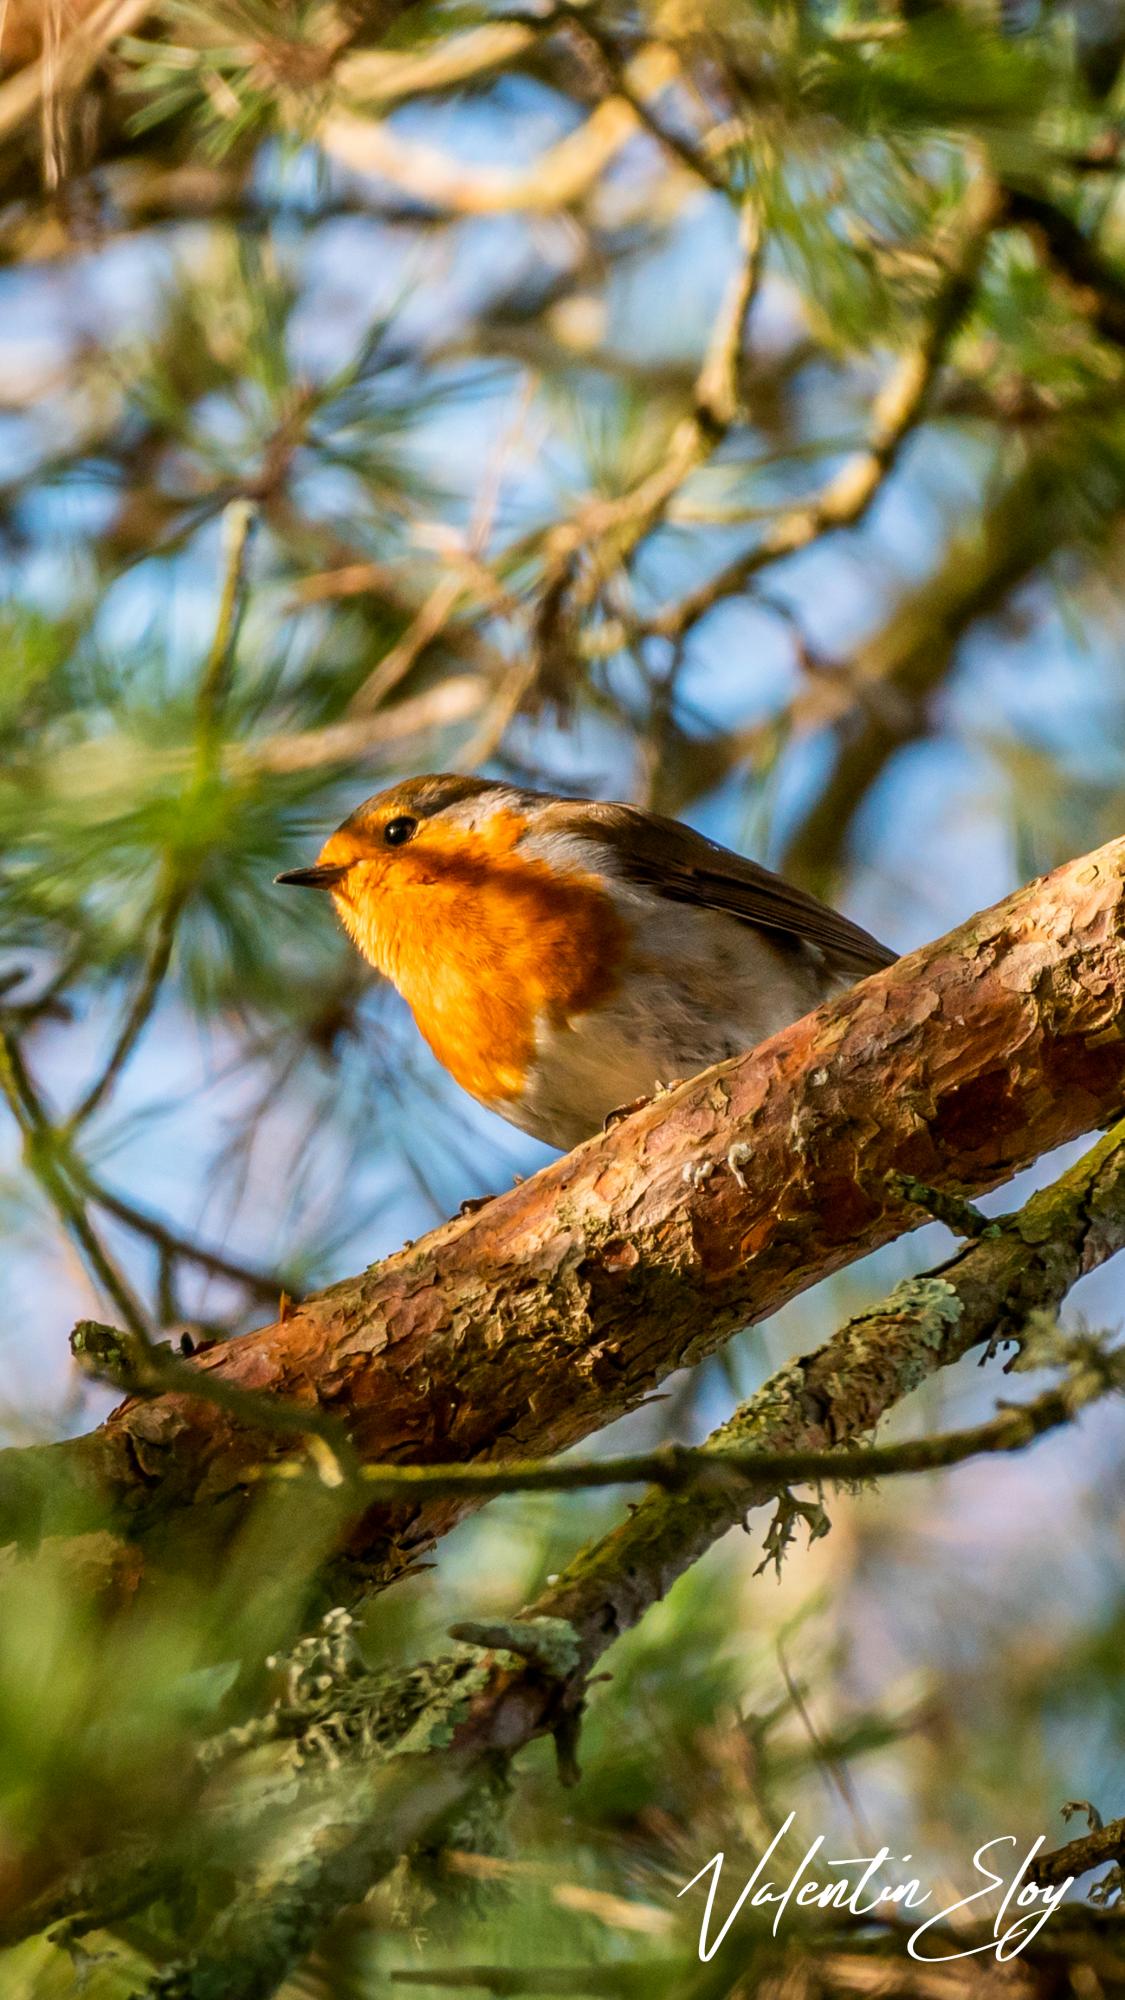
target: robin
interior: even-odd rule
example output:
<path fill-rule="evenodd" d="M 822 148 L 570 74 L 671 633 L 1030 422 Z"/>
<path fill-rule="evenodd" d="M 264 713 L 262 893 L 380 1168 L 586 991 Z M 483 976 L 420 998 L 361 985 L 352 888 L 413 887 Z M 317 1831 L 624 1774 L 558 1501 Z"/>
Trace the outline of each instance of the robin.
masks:
<path fill-rule="evenodd" d="M 411 779 L 365 801 L 327 840 L 315 865 L 282 872 L 276 881 L 326 890 L 359 952 L 403 995 L 433 1053 L 468 1093 L 524 1130 L 564 1150 L 598 1130 L 614 1110 L 752 1046 L 895 957 L 866 931 L 769 871 L 670 819 L 625 805 L 554 796 L 476 778 L 434 774 Z"/>

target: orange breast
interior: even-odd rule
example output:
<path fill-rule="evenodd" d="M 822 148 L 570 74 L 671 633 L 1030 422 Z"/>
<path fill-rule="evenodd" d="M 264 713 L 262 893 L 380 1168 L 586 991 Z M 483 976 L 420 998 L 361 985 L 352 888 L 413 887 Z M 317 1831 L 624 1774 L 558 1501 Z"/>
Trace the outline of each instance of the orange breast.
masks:
<path fill-rule="evenodd" d="M 537 1029 L 543 1020 L 557 1026 L 595 1007 L 612 993 L 623 968 L 627 933 L 610 899 L 594 875 L 564 874 L 514 849 L 526 822 L 514 814 L 498 814 L 469 838 L 461 828 L 428 825 L 416 842 L 392 855 L 355 864 L 337 903 L 348 929 L 365 956 L 391 979 L 411 1007 L 421 1034 L 464 1089 L 487 1104 L 520 1097 L 535 1058 Z"/>

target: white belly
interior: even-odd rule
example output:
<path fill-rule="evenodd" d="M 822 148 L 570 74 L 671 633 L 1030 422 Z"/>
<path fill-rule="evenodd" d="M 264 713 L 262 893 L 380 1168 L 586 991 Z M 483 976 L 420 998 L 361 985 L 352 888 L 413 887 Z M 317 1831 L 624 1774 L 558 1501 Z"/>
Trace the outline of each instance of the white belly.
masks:
<path fill-rule="evenodd" d="M 657 1085 L 692 1076 L 716 1062 L 741 1053 L 804 1014 L 844 982 L 829 977 L 813 957 L 775 948 L 762 934 L 726 916 L 693 906 L 663 903 L 641 932 L 629 974 L 611 1001 L 562 1025 L 543 1024 L 535 1065 L 520 1103 L 497 1106 L 511 1122 L 564 1150 L 601 1129 L 610 1112 L 656 1091 Z"/>

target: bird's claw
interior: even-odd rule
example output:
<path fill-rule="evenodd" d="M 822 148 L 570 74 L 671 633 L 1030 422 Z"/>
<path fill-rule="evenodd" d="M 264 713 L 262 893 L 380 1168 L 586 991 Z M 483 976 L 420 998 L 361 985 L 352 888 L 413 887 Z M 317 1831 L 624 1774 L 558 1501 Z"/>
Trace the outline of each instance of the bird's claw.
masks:
<path fill-rule="evenodd" d="M 603 1122 L 603 1132 L 608 1132 L 619 1122 L 623 1120 L 648 1104 L 651 1100 L 650 1095 L 643 1095 L 630 1102 L 609 1112 Z"/>
<path fill-rule="evenodd" d="M 476 1197 L 465 1198 L 460 1205 L 458 1212 L 458 1218 L 476 1214 L 496 1198 L 494 1194 L 487 1194 Z"/>

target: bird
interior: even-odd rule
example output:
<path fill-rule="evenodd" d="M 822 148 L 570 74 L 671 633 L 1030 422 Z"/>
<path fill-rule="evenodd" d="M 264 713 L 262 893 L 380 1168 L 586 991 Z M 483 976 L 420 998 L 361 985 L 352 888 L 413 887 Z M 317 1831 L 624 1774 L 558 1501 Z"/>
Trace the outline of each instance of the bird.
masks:
<path fill-rule="evenodd" d="M 408 779 L 366 800 L 328 837 L 314 865 L 285 870 L 276 882 L 326 891 L 359 953 L 398 989 L 435 1056 L 469 1095 L 526 1132 L 565 1152 L 601 1129 L 616 1111 L 757 1044 L 896 956 L 853 922 L 771 872 L 673 819 L 628 804 L 554 795 L 482 778 L 436 773 Z"/>

